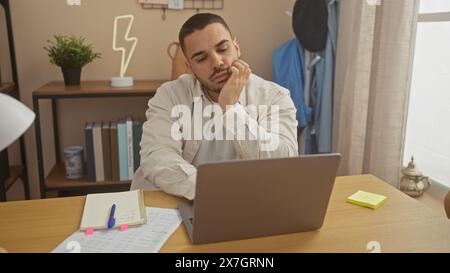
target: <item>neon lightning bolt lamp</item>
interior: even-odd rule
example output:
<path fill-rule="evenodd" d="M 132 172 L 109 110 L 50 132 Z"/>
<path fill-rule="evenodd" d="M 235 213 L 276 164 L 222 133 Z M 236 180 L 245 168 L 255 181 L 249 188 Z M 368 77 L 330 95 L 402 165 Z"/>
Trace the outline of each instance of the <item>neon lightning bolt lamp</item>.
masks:
<path fill-rule="evenodd" d="M 113 43 L 112 48 L 114 51 L 118 51 L 122 52 L 121 64 L 120 71 L 120 77 L 111 77 L 111 85 L 114 87 L 124 87 L 133 86 L 133 77 L 125 76 L 128 66 L 133 54 L 137 44 L 138 40 L 136 37 L 129 37 L 130 30 L 134 21 L 134 16 L 130 14 L 131 15 L 124 15 L 115 17 L 114 23 L 113 36 Z M 124 36 L 124 40 L 128 42 L 132 42 L 132 45 L 129 51 L 127 57 L 127 52 L 125 48 L 117 46 L 117 28 L 119 20 L 123 19 L 129 19 L 129 23 L 126 32 Z"/>

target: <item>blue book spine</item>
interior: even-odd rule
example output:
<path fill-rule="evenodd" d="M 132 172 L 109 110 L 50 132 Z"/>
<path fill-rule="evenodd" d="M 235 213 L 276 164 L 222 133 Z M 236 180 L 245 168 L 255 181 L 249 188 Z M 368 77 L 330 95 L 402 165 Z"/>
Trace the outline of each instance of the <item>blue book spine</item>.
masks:
<path fill-rule="evenodd" d="M 122 120 L 120 120 L 117 124 L 118 141 L 119 159 L 119 169 L 120 179 L 121 181 L 130 179 L 129 178 L 128 173 L 128 162 L 127 141 L 127 129 L 126 122 Z"/>
<path fill-rule="evenodd" d="M 86 147 L 87 163 L 87 180 L 89 181 L 96 182 L 95 165 L 94 153 L 93 142 L 93 134 L 92 130 L 93 124 L 91 123 L 87 123 L 85 129 L 85 143 Z"/>

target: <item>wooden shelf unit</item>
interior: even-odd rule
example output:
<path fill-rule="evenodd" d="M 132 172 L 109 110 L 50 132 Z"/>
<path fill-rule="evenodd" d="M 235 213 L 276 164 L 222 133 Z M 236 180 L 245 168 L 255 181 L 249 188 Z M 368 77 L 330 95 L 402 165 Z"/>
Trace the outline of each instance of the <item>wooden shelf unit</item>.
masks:
<path fill-rule="evenodd" d="M 60 145 L 58 133 L 58 118 L 56 108 L 58 99 L 87 98 L 124 97 L 130 97 L 145 96 L 152 97 L 156 91 L 166 80 L 137 80 L 132 87 L 119 88 L 111 87 L 109 81 L 82 81 L 80 86 L 65 86 L 63 82 L 51 82 L 32 92 L 33 106 L 36 116 L 35 126 L 36 136 L 38 163 L 38 169 L 41 197 L 46 199 L 48 191 L 68 192 L 73 191 L 81 191 L 92 192 L 107 191 L 128 190 L 132 181 L 105 181 L 93 182 L 82 179 L 73 180 L 65 178 L 65 168 L 60 156 Z M 50 99 L 52 110 L 56 165 L 51 170 L 47 177 L 44 177 L 44 168 L 39 109 L 39 99 Z"/>
<path fill-rule="evenodd" d="M 20 147 L 20 163 L 14 163 L 19 165 L 11 166 L 7 156 L 3 155 L 8 153 L 8 147 L 1 151 L 2 155 L 0 156 L 4 161 L 0 162 L 0 165 L 5 169 L 9 169 L 10 175 L 5 179 L 0 181 L 0 201 L 7 201 L 7 190 L 17 181 L 21 180 L 24 188 L 24 195 L 25 199 L 30 199 L 30 190 L 27 169 L 26 148 L 24 135 L 21 135 L 18 140 Z M 10 3 L 10 0 L 0 0 L 0 5 L 3 9 L 6 26 L 7 37 L 6 37 L 8 46 L 10 66 L 12 75 L 12 79 L 9 79 L 4 83 L 0 73 L 0 93 L 6 94 L 20 101 L 20 92 L 15 50 Z M 0 40 L 4 38 L 0 36 Z M 1 55 L 0 60 L 3 59 Z"/>
<path fill-rule="evenodd" d="M 84 178 L 76 179 L 70 179 L 66 178 L 66 175 L 64 163 L 57 163 L 53 168 L 48 175 L 45 180 L 46 190 L 67 191 L 83 189 L 86 190 L 86 188 L 99 188 L 112 189 L 129 188 L 131 184 L 131 181 L 88 181 Z"/>
<path fill-rule="evenodd" d="M 12 93 L 15 89 L 15 87 L 14 83 L 10 82 L 5 82 L 7 83 L 0 83 L 0 93 L 8 94 Z"/>
<path fill-rule="evenodd" d="M 9 178 L 5 179 L 7 180 L 3 182 L 7 191 L 21 175 L 24 170 L 24 166 L 18 165 L 13 165 L 15 166 L 10 166 L 10 174 Z"/>

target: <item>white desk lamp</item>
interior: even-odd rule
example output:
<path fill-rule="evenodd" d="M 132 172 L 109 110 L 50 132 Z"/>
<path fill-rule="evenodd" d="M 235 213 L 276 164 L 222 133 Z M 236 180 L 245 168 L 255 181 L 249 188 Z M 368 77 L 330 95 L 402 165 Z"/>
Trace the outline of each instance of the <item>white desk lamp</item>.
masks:
<path fill-rule="evenodd" d="M 10 96 L 0 93 L 0 151 L 1 151 L 10 145 L 16 140 L 30 127 L 33 122 L 35 118 L 35 113 L 22 103 L 14 98 Z"/>

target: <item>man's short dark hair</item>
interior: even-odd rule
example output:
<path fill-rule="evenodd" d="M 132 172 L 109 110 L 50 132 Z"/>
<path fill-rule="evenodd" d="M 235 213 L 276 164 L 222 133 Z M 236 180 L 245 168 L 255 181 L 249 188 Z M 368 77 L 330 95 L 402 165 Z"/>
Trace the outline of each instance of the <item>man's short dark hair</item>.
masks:
<path fill-rule="evenodd" d="M 204 29 L 207 26 L 214 23 L 220 23 L 229 31 L 231 36 L 231 32 L 229 27 L 223 18 L 218 15 L 210 13 L 198 13 L 189 18 L 183 25 L 180 30 L 179 35 L 179 43 L 184 53 L 185 51 L 185 45 L 184 41 L 185 37 L 195 32 L 195 31 Z"/>

